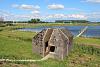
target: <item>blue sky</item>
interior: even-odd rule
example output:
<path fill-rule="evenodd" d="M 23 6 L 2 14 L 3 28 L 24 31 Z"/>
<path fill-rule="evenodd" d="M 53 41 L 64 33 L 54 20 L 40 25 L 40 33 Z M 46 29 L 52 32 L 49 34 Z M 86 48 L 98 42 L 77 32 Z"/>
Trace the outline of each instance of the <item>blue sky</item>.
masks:
<path fill-rule="evenodd" d="M 63 19 L 67 20 L 74 19 L 79 19 L 93 21 L 100 21 L 100 0 L 0 0 L 0 15 L 2 18 L 3 16 L 5 20 L 19 20 L 23 21 L 26 20 L 30 20 L 32 18 L 40 18 L 42 20 L 47 21 L 51 21 L 59 19 Z"/>

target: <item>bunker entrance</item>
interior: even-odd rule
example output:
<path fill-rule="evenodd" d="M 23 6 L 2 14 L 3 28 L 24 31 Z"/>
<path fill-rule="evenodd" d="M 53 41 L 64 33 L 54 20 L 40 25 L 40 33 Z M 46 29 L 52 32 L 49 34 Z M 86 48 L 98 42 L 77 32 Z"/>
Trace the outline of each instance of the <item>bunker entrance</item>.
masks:
<path fill-rule="evenodd" d="M 55 50 L 55 46 L 51 46 L 50 48 L 50 52 L 54 52 Z"/>
<path fill-rule="evenodd" d="M 45 44 L 45 55 L 49 54 L 49 52 L 48 41 L 46 41 Z"/>
<path fill-rule="evenodd" d="M 49 41 L 45 42 L 45 51 L 49 50 L 48 49 L 48 42 Z"/>

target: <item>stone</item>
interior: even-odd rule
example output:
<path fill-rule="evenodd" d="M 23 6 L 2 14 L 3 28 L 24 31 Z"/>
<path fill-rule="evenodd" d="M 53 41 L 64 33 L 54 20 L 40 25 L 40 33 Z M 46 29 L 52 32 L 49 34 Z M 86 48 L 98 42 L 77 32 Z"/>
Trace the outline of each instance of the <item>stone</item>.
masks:
<path fill-rule="evenodd" d="M 43 57 L 44 57 L 50 53 L 52 53 L 52 57 L 53 55 L 55 59 L 58 59 L 63 60 L 67 55 L 68 57 L 69 52 L 70 52 L 73 41 L 73 36 L 69 30 L 65 29 L 55 29 L 49 28 L 51 29 L 45 29 L 40 32 L 35 36 L 34 36 L 32 40 L 33 50 L 34 52 L 39 54 Z"/>

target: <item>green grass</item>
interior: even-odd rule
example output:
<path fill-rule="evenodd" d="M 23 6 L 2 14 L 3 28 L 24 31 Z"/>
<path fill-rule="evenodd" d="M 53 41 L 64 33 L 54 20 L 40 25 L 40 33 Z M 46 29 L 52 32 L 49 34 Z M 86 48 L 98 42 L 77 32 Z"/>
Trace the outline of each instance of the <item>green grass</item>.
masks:
<path fill-rule="evenodd" d="M 4 58 L 17 59 L 39 59 L 39 56 L 33 53 L 32 50 L 32 45 L 30 40 L 26 39 L 27 38 L 23 36 L 24 35 L 23 32 L 21 32 L 20 31 L 19 35 L 17 33 L 17 35 L 14 35 L 9 33 L 9 37 L 7 32 L 6 37 L 4 34 L 4 37 L 1 33 L 0 40 L 0 48 L 1 46 L 0 51 L 0 58 Z M 22 33 L 22 36 L 23 37 L 19 36 L 20 34 L 21 33 Z M 31 35 L 30 33 L 26 36 Z M 14 32 L 13 32 L 14 34 L 16 33 Z M 16 36 L 18 35 L 18 37 Z"/>
<path fill-rule="evenodd" d="M 33 54 L 32 47 L 32 40 L 31 40 L 34 35 L 36 35 L 36 33 L 34 32 L 25 32 L 13 30 L 17 28 L 30 27 L 38 27 L 41 25 L 39 24 L 33 25 L 29 24 L 31 25 L 25 25 L 25 27 L 22 23 L 22 25 L 19 25 L 7 27 L 0 27 L 1 30 L 2 28 L 2 31 L 0 31 L 0 58 L 15 59 L 38 59 L 42 58 L 38 55 L 34 53 Z M 92 47 L 94 46 L 90 46 L 86 45 L 88 46 L 78 44 L 74 44 L 70 53 L 68 57 L 67 57 L 62 61 L 55 60 L 53 59 L 49 59 L 45 61 L 41 62 L 29 63 L 23 63 L 25 62 L 21 63 L 20 62 L 12 63 L 6 63 L 0 66 L 3 67 L 11 67 L 11 66 L 13 67 L 14 64 L 18 64 L 19 66 L 17 67 L 100 67 L 100 48 Z M 76 38 L 74 41 L 74 43 L 83 43 L 94 44 L 98 44 L 99 46 L 100 42 L 100 39 L 96 39 L 86 38 L 79 37 L 81 38 Z M 42 24 L 41 26 L 49 25 L 50 26 L 49 24 Z M 52 24 L 51 25 L 52 27 Z"/>
<path fill-rule="evenodd" d="M 87 38 L 83 37 L 79 37 L 74 40 L 76 43 L 85 44 L 93 44 L 100 45 L 100 39 L 98 38 L 99 39 L 93 38 Z"/>

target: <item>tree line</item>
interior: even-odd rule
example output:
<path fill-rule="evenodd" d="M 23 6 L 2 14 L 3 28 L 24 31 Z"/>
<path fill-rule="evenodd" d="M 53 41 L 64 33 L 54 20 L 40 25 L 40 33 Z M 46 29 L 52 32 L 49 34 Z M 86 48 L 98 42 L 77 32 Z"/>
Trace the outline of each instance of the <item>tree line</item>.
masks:
<path fill-rule="evenodd" d="M 41 20 L 37 18 L 38 19 L 33 19 L 26 21 L 0 21 L 0 25 L 2 22 L 3 24 L 10 23 L 47 23 L 49 22 L 41 21 Z"/>
<path fill-rule="evenodd" d="M 83 20 L 56 20 L 55 23 L 87 23 L 91 21 Z"/>

